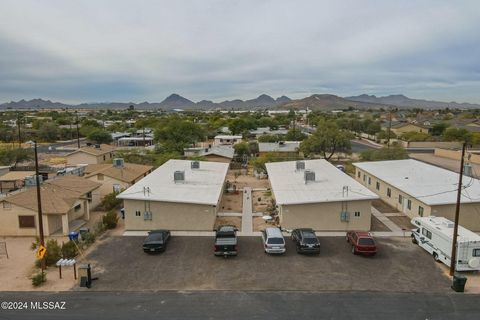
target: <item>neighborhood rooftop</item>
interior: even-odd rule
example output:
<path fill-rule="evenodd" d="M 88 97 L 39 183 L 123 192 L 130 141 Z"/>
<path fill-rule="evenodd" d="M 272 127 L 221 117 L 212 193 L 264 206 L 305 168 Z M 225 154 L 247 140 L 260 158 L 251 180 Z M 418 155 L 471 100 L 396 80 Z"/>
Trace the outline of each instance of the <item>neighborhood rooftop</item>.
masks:
<path fill-rule="evenodd" d="M 327 161 L 323 160 L 310 160 L 304 161 L 306 170 L 311 170 L 315 172 L 315 181 L 305 182 L 304 176 L 305 170 L 296 170 L 296 161 L 281 162 L 273 163 L 267 163 L 266 166 L 274 195 L 277 203 L 283 205 L 328 202 L 378 199 L 378 196 L 338 169 Z M 348 187 L 348 192 L 344 192 L 344 187 Z"/>
<path fill-rule="evenodd" d="M 300 141 L 281 141 L 279 142 L 262 142 L 258 143 L 259 148 L 259 152 L 294 152 L 298 151 L 300 145 Z"/>
<path fill-rule="evenodd" d="M 415 160 L 411 159 L 405 160 L 398 160 L 356 163 L 353 165 L 361 170 L 385 182 L 428 205 L 437 205 L 452 204 L 456 203 L 458 180 L 458 174 L 454 172 Z M 464 189 L 462 192 L 461 203 L 471 203 L 480 202 L 480 180 L 471 177 L 463 176 L 463 183 Z"/>
<path fill-rule="evenodd" d="M 120 194 L 118 198 L 122 199 L 137 200 L 144 200 L 187 203 L 211 205 L 217 205 L 222 192 L 225 179 L 229 165 L 225 163 L 200 161 L 198 169 L 191 169 L 192 161 L 184 160 L 169 160 L 150 174 Z M 185 180 L 181 182 L 174 182 L 174 171 L 185 171 Z"/>

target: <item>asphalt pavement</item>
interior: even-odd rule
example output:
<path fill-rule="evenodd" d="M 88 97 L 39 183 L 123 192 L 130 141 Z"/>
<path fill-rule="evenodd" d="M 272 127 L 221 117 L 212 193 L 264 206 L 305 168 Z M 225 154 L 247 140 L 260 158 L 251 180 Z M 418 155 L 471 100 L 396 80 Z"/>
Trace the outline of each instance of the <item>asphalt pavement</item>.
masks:
<path fill-rule="evenodd" d="M 0 293 L 2 302 L 27 302 L 27 308 L 22 310 L 10 310 L 0 309 L 0 319 L 172 319 L 323 319 L 386 319 L 390 320 L 403 319 L 413 320 L 418 319 L 480 319 L 480 296 L 451 293 L 447 294 L 394 293 L 376 292 L 293 292 L 271 291 L 256 292 L 241 291 L 205 291 L 201 292 L 160 292 L 156 293 L 134 292 L 104 292 L 30 293 L 12 292 Z M 38 309 L 32 310 L 31 301 Z M 47 306 L 39 311 L 38 306 Z M 52 302 L 44 305 L 43 302 Z"/>

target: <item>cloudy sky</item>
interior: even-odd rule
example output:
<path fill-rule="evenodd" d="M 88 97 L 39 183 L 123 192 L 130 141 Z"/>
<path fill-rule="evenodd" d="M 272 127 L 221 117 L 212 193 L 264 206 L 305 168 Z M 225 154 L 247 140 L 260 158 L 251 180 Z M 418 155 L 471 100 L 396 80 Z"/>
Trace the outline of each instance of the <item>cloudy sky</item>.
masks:
<path fill-rule="evenodd" d="M 215 101 L 237 98 L 253 98 L 264 92 L 275 97 L 284 94 L 295 99 L 315 93 L 331 93 L 344 96 L 364 93 L 382 95 L 402 93 L 411 97 L 480 103 L 480 1 L 385 1 L 305 1 L 255 0 L 229 1 L 225 0 L 179 1 L 113 0 L 53 1 L 0 0 L 0 102 L 22 99 L 41 98 L 72 103 L 102 101 L 161 101 L 173 91 L 193 100 L 210 99 Z"/>

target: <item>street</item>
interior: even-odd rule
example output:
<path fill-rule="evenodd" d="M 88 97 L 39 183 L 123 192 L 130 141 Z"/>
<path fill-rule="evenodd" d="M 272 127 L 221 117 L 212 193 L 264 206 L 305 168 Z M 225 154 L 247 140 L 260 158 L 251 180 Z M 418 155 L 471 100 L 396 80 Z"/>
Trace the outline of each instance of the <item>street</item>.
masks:
<path fill-rule="evenodd" d="M 110 292 L 24 293 L 7 292 L 1 294 L 1 301 L 29 302 L 34 301 L 65 302 L 65 310 L 0 310 L 0 319 L 82 319 L 239 319 L 387 319 L 391 320 L 400 319 L 480 319 L 479 296 L 452 293 L 440 294 L 365 292 L 341 292 L 263 291 L 211 291 L 189 292 L 164 292 L 124 292 L 120 293 Z"/>

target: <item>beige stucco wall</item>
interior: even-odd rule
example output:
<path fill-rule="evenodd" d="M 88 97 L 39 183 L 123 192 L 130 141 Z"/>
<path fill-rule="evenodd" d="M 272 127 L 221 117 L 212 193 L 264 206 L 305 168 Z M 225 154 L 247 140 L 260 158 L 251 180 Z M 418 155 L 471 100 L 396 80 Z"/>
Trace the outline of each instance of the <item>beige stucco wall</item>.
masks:
<path fill-rule="evenodd" d="M 370 230 L 371 224 L 371 200 L 364 200 L 360 201 L 350 201 L 346 202 L 346 209 L 350 214 L 350 222 L 342 222 L 340 214 L 342 211 L 342 202 L 327 202 L 311 204 L 291 205 L 286 205 L 280 206 L 280 222 L 281 226 L 288 229 L 299 228 L 311 228 L 320 231 L 334 231 L 357 230 Z M 354 216 L 356 211 L 361 213 L 359 217 Z"/>
<path fill-rule="evenodd" d="M 5 236 L 34 236 L 38 235 L 38 223 L 37 212 L 21 207 L 11 204 L 11 208 L 7 209 L 2 207 L 4 203 L 0 202 L 0 235 Z M 19 223 L 18 216 L 35 216 L 35 224 L 36 228 L 19 228 Z"/>
<path fill-rule="evenodd" d="M 355 179 L 366 187 L 380 196 L 382 200 L 398 210 L 404 213 L 411 218 L 418 216 L 420 206 L 424 208 L 423 216 L 441 216 L 451 220 L 454 220 L 455 204 L 430 206 L 426 204 L 418 199 L 414 198 L 381 180 L 362 171 L 356 168 Z M 461 214 L 460 225 L 473 231 L 480 231 L 480 203 L 474 203 L 470 204 L 461 204 Z M 391 197 L 387 197 L 387 189 L 391 188 Z M 377 180 L 380 184 L 380 190 L 375 189 Z M 402 205 L 399 201 L 399 195 L 402 195 L 403 201 Z M 408 200 L 411 200 L 411 209 L 408 208 Z M 358 172 L 360 172 L 360 177 L 358 176 Z M 371 183 L 368 184 L 370 178 Z M 364 175 L 366 176 L 364 181 Z"/>
<path fill-rule="evenodd" d="M 67 156 L 67 164 L 71 165 L 76 164 L 95 164 L 108 163 L 112 162 L 113 157 L 113 153 L 108 153 L 104 155 L 101 155 L 97 156 L 84 152 L 76 152 Z M 105 155 L 105 160 L 104 158 Z"/>
<path fill-rule="evenodd" d="M 152 220 L 144 220 L 143 214 L 145 210 L 145 205 L 144 201 L 138 200 L 124 200 L 125 216 L 125 230 L 148 230 L 161 229 L 176 230 L 199 231 L 210 231 L 213 229 L 216 217 L 217 206 L 177 203 L 150 201 L 150 210 L 152 213 Z M 140 211 L 140 216 L 136 216 L 135 213 L 136 210 Z"/>
<path fill-rule="evenodd" d="M 459 150 L 452 150 L 446 149 L 436 148 L 434 152 L 434 155 L 460 161 L 461 157 L 461 151 Z M 469 158 L 469 162 L 477 164 L 480 164 L 480 155 L 478 154 L 470 153 L 468 154 Z"/>

